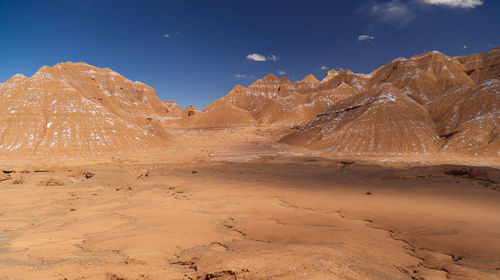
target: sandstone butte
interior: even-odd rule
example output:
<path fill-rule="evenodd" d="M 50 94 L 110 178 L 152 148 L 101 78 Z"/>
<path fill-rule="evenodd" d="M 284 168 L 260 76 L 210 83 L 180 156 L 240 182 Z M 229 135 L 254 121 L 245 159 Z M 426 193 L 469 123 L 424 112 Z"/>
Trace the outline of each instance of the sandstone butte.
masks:
<path fill-rule="evenodd" d="M 168 144 L 170 128 L 193 128 L 256 127 L 289 128 L 289 133 L 280 142 L 343 155 L 412 155 L 448 153 L 498 158 L 500 154 L 500 47 L 486 53 L 460 57 L 450 57 L 436 51 L 428 52 L 408 58 L 398 58 L 368 74 L 358 74 L 348 70 L 330 70 L 320 82 L 312 75 L 307 75 L 303 80 L 295 82 L 270 74 L 246 87 L 237 85 L 225 96 L 213 102 L 202 111 L 190 106 L 184 110 L 172 101 L 164 102 L 158 98 L 154 89 L 140 82 L 133 82 L 109 69 L 102 69 L 83 63 L 62 63 L 51 67 L 43 66 L 31 79 L 19 74 L 0 85 L 0 109 L 3 113 L 0 118 L 0 151 L 2 157 L 17 156 L 27 157 L 40 156 L 80 157 L 160 149 Z"/>

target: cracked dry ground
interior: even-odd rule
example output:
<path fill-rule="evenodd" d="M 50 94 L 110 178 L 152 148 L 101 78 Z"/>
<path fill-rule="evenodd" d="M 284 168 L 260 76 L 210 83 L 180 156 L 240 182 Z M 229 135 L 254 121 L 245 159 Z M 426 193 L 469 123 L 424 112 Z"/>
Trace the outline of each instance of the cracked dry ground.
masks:
<path fill-rule="evenodd" d="M 257 163 L 233 163 L 178 167 L 166 164 L 115 164 L 82 168 L 63 168 L 41 172 L 13 172 L 10 179 L 0 183 L 0 279 L 500 279 L 500 192 L 494 190 L 495 184 L 444 175 L 439 169 L 399 170 L 314 159 L 282 159 Z"/>

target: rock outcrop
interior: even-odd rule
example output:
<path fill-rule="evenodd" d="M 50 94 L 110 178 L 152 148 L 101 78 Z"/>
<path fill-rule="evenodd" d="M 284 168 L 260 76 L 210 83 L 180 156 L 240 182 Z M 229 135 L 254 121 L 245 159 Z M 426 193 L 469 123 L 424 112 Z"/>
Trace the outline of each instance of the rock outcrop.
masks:
<path fill-rule="evenodd" d="M 500 157 L 499 129 L 500 125 L 500 88 L 499 83 L 500 67 L 500 47 L 486 53 L 454 58 L 435 51 L 413 56 L 409 59 L 398 58 L 366 75 L 353 73 L 349 71 L 330 70 L 323 80 L 309 93 L 311 98 L 326 90 L 339 91 L 328 93 L 328 107 L 300 129 L 281 140 L 286 143 L 326 150 L 339 154 L 428 154 L 441 153 L 464 154 L 476 156 Z M 306 119 L 312 115 L 296 114 L 295 123 L 301 123 L 297 119 Z M 298 105 L 295 111 L 302 112 L 304 105 Z"/>
<path fill-rule="evenodd" d="M 133 82 L 109 69 L 102 69 L 83 63 L 68 63 L 57 64 L 53 67 L 44 66 L 30 78 L 20 75 L 16 75 L 4 83 L 0 84 L 0 112 L 0 151 L 2 156 L 42 157 L 84 157 L 105 154 L 111 154 L 149 149 L 162 146 L 167 135 L 159 123 L 163 119 L 180 117 L 173 102 L 166 103 L 159 100 L 154 89 L 140 82 Z"/>
<path fill-rule="evenodd" d="M 372 155 L 392 153 L 403 154 L 433 153 L 438 151 L 441 145 L 441 141 L 436 133 L 435 125 L 426 110 L 419 104 L 389 84 L 384 84 L 375 90 L 362 93 L 343 100 L 330 107 L 306 125 L 293 134 L 287 136 L 281 140 L 286 143 L 302 145 L 317 149 L 323 149 L 337 154 L 364 155 Z"/>

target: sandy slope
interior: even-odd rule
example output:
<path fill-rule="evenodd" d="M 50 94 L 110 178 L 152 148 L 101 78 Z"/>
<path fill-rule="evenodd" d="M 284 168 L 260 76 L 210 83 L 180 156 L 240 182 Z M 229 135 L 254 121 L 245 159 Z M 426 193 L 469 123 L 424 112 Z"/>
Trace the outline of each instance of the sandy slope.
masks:
<path fill-rule="evenodd" d="M 162 154 L 151 154 L 139 159 L 116 159 L 106 162 L 69 162 L 64 166 L 57 162 L 23 169 L 21 161 L 15 166 L 4 162 L 2 170 L 11 170 L 10 179 L 0 182 L 0 279 L 413 279 L 500 279 L 500 215 L 499 170 L 489 168 L 464 169 L 456 166 L 437 166 L 396 169 L 374 165 L 371 161 L 328 159 L 307 154 L 306 150 L 296 151 L 275 143 L 287 131 L 225 129 L 205 131 L 173 131 L 179 140 Z"/>

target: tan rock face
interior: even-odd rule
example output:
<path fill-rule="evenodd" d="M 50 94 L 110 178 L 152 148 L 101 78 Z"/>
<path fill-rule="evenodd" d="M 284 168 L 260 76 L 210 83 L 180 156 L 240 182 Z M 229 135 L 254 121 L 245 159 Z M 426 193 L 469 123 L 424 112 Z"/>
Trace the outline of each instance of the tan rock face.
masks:
<path fill-rule="evenodd" d="M 129 151 L 138 151 L 160 146 L 165 133 L 159 130 L 153 122 L 166 118 L 175 117 L 176 112 L 168 105 L 158 99 L 154 90 L 143 83 L 130 81 L 119 74 L 109 69 L 102 69 L 82 63 L 62 63 L 52 67 L 42 67 L 31 79 L 18 74 L 0 85 L 0 99 L 4 100 L 0 105 L 0 133 L 1 137 L 0 150 L 3 156 L 20 156 L 24 157 L 41 156 L 60 156 L 77 157 L 101 154 L 110 154 Z"/>
<path fill-rule="evenodd" d="M 481 82 L 478 86 L 467 88 L 457 88 L 428 104 L 429 112 L 437 125 L 440 136 L 446 140 L 446 144 L 442 148 L 442 152 L 463 152 L 471 154 L 480 155 L 500 156 L 500 80 L 496 79 L 492 79 Z"/>
<path fill-rule="evenodd" d="M 492 79 L 500 79 L 500 47 L 499 47 L 492 50 L 485 54 L 478 54 L 467 56 L 457 57 L 458 61 L 463 64 L 464 69 L 469 76 L 477 83 L 487 80 Z"/>
<path fill-rule="evenodd" d="M 369 81 L 369 85 L 372 86 L 382 83 L 390 83 L 400 89 L 404 89 L 411 98 L 413 95 L 415 100 L 423 104 L 433 99 L 438 97 L 451 87 L 460 86 L 471 86 L 475 85 L 474 81 L 466 74 L 463 65 L 456 59 L 435 51 L 413 56 L 409 59 L 399 58 L 392 61 L 378 70 Z"/>
<path fill-rule="evenodd" d="M 339 87 L 329 88 L 323 87 L 319 89 L 320 82 L 311 74 L 307 76 L 302 80 L 294 83 L 285 78 L 279 78 L 274 75 L 270 74 L 252 84 L 247 88 L 239 85 L 235 87 L 224 97 L 219 99 L 211 104 L 204 110 L 202 115 L 192 123 L 202 127 L 235 125 L 244 126 L 259 124 L 268 125 L 294 125 L 306 122 L 310 120 L 333 103 L 359 91 L 344 83 Z M 214 123 L 214 119 L 221 120 L 218 124 Z"/>
<path fill-rule="evenodd" d="M 325 149 L 340 154 L 378 154 L 395 153 L 399 154 L 420 153 L 430 153 L 438 151 L 441 144 L 439 138 L 435 132 L 434 124 L 426 111 L 423 107 L 391 85 L 386 84 L 379 87 L 376 91 L 359 94 L 343 100 L 332 106 L 295 133 L 285 137 L 282 141 L 286 143 L 304 145 L 314 148 Z"/>
<path fill-rule="evenodd" d="M 316 85 L 320 83 L 319 82 L 318 80 L 314 75 L 310 74 L 303 78 L 301 82 L 307 83 L 312 85 Z"/>
<path fill-rule="evenodd" d="M 306 93 L 315 87 L 314 77 L 312 75 L 307 77 L 302 81 L 294 83 L 285 78 L 278 78 L 274 74 L 270 74 L 265 77 L 256 81 L 247 88 L 239 85 L 235 86 L 225 97 L 217 100 L 211 104 L 202 112 L 198 118 L 193 118 L 184 122 L 184 126 L 210 127 L 219 126 L 219 127 L 235 125 L 244 126 L 259 124 L 272 124 L 278 121 L 282 115 L 290 111 L 298 105 L 304 104 L 308 103 L 308 98 Z"/>
<path fill-rule="evenodd" d="M 222 100 L 244 110 L 237 113 L 240 117 L 245 111 L 250 112 L 256 122 L 265 125 L 303 125 L 302 129 L 282 139 L 287 143 L 328 150 L 340 154 L 412 154 L 446 152 L 471 154 L 492 157 L 499 157 L 499 126 L 500 119 L 498 105 L 500 96 L 498 87 L 500 47 L 487 53 L 455 58 L 433 51 L 414 56 L 408 59 L 398 58 L 368 74 L 356 74 L 349 70 L 342 71 L 330 70 L 320 83 L 309 76 L 295 83 L 269 75 L 246 88 L 237 86 Z M 217 111 L 216 103 L 209 110 Z"/>
<path fill-rule="evenodd" d="M 371 75 L 363 74 L 356 74 L 349 70 L 342 71 L 330 70 L 326 75 L 319 85 L 317 86 L 316 90 L 325 90 L 334 89 L 344 83 L 360 91 L 367 89 L 367 83 Z"/>
<path fill-rule="evenodd" d="M 247 88 L 246 89 L 238 88 L 233 89 L 224 99 L 235 106 L 250 112 L 254 118 L 258 120 L 265 119 L 272 119 L 275 117 L 273 113 L 279 114 L 278 111 L 285 109 L 290 109 L 298 103 L 303 103 L 302 96 L 296 92 L 297 89 L 295 85 L 286 78 L 279 79 L 275 75 L 271 74 L 258 80 Z"/>

